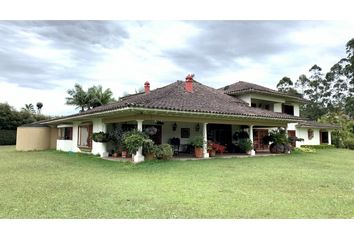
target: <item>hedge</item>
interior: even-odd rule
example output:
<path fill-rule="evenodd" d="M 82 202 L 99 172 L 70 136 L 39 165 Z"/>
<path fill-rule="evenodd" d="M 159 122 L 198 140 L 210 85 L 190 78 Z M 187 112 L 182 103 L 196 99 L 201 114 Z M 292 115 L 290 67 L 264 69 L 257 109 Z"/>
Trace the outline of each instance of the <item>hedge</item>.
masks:
<path fill-rule="evenodd" d="M 15 130 L 0 130 L 0 145 L 15 145 L 16 143 L 16 137 L 17 131 Z"/>
<path fill-rule="evenodd" d="M 301 145 L 302 148 L 306 148 L 321 149 L 328 149 L 335 148 L 335 145 L 321 144 L 319 145 Z"/>

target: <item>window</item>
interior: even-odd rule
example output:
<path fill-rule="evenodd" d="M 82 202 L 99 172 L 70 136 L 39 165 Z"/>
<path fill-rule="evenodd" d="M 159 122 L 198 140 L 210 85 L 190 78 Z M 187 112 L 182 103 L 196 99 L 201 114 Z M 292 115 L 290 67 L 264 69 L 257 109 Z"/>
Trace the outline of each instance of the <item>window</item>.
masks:
<path fill-rule="evenodd" d="M 73 128 L 71 127 L 64 127 L 62 128 L 58 128 L 58 139 L 61 140 L 72 140 L 72 134 Z"/>
<path fill-rule="evenodd" d="M 285 113 L 290 115 L 294 115 L 294 106 L 290 105 L 283 105 L 283 113 Z"/>
<path fill-rule="evenodd" d="M 256 108 L 256 104 L 255 103 L 251 103 L 251 107 L 252 107 Z"/>
<path fill-rule="evenodd" d="M 313 139 L 314 135 L 314 131 L 312 129 L 308 129 L 308 138 L 309 140 Z"/>
<path fill-rule="evenodd" d="M 81 125 L 83 126 L 79 126 L 78 142 L 78 146 L 83 147 L 91 147 L 92 145 L 92 125 Z"/>

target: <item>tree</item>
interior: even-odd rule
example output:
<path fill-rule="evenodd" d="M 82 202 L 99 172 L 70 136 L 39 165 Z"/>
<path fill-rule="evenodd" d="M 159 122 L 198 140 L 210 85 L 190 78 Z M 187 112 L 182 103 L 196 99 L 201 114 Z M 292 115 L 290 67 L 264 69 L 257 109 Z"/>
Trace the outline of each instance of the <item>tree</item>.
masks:
<path fill-rule="evenodd" d="M 75 84 L 74 89 L 71 89 L 67 90 L 67 94 L 71 95 L 69 96 L 71 97 L 66 97 L 66 103 L 67 105 L 71 105 L 78 106 L 75 108 L 81 108 L 80 112 L 81 112 L 85 111 L 85 107 L 86 109 L 90 109 L 90 100 L 87 93 L 85 91 L 80 84 Z"/>
<path fill-rule="evenodd" d="M 113 95 L 112 91 L 109 88 L 103 91 L 102 86 L 100 85 L 98 86 L 94 86 L 88 89 L 88 92 L 87 92 L 89 100 L 90 107 L 94 108 L 95 107 L 101 106 L 115 101 L 112 97 Z"/>
<path fill-rule="evenodd" d="M 21 108 L 22 111 L 27 112 L 33 114 L 35 114 L 35 110 L 33 104 L 31 103 L 29 104 L 25 104 L 25 107 Z"/>
<path fill-rule="evenodd" d="M 77 84 L 75 84 L 74 89 L 70 89 L 66 92 L 70 95 L 70 97 L 66 97 L 66 104 L 71 105 L 77 106 L 77 108 L 81 108 L 80 112 L 96 107 L 110 103 L 115 101 L 112 97 L 113 93 L 112 92 L 109 88 L 103 91 L 102 86 L 94 86 L 88 89 L 87 92 L 83 89 L 81 85 Z"/>
<path fill-rule="evenodd" d="M 38 101 L 36 105 L 37 107 L 37 113 L 40 114 L 41 112 L 42 106 L 43 108 L 43 103 L 39 102 Z"/>
<path fill-rule="evenodd" d="M 288 93 L 290 88 L 294 85 L 292 81 L 289 77 L 284 76 L 278 83 L 277 86 L 277 88 L 279 92 Z"/>

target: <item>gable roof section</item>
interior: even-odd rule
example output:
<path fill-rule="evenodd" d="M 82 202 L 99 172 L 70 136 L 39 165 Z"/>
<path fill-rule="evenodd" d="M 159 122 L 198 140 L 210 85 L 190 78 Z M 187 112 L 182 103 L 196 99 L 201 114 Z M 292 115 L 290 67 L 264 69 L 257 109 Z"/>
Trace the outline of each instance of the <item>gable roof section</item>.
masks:
<path fill-rule="evenodd" d="M 250 93 L 256 93 L 268 95 L 277 96 L 293 100 L 300 102 L 305 102 L 306 100 L 300 97 L 295 96 L 284 93 L 265 87 L 255 84 L 242 81 L 240 81 L 233 84 L 229 85 L 227 85 L 219 90 L 223 90 L 225 94 L 238 96 L 236 95 L 242 95 Z"/>
<path fill-rule="evenodd" d="M 66 119 L 71 117 L 84 116 L 92 114 L 101 113 L 127 108 L 136 108 L 155 109 L 171 111 L 181 111 L 186 112 L 233 115 L 244 117 L 246 116 L 258 118 L 289 120 L 301 121 L 302 119 L 298 117 L 286 114 L 250 107 L 242 100 L 225 94 L 221 91 L 204 85 L 196 81 L 193 81 L 193 92 L 189 92 L 185 91 L 184 86 L 185 82 L 180 80 L 166 86 L 152 90 L 149 94 L 141 93 L 127 96 L 117 102 L 97 107 L 87 111 L 64 117 Z M 55 120 L 53 119 L 47 122 Z"/>

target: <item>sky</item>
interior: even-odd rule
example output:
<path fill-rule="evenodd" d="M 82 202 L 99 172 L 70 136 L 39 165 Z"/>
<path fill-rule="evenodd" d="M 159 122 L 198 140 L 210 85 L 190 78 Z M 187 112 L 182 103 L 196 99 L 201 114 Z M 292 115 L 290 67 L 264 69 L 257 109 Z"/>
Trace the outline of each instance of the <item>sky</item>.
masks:
<path fill-rule="evenodd" d="M 346 55 L 345 44 L 353 37 L 354 21 L 281 21 L 276 21 L 0 21 L 0 102 L 6 102 L 20 110 L 25 104 L 43 102 L 42 114 L 58 116 L 75 113 L 79 110 L 65 104 L 66 91 L 79 82 L 85 89 L 94 85 L 101 85 L 112 90 L 115 98 L 142 88 L 145 81 L 149 81 L 152 89 L 166 85 L 178 80 L 184 80 L 187 73 L 194 73 L 196 81 L 217 88 L 239 81 L 246 81 L 274 88 L 282 77 L 287 76 L 295 81 L 300 74 L 307 74 L 309 69 L 315 64 L 323 68 L 324 72 Z"/>

